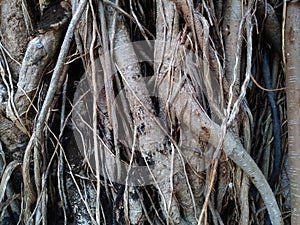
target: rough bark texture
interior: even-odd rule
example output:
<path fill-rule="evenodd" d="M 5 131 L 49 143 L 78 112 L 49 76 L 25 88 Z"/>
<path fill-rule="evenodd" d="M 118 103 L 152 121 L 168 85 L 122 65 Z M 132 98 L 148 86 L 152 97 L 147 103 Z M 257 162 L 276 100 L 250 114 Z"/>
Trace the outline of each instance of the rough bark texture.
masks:
<path fill-rule="evenodd" d="M 7 57 L 13 79 L 18 79 L 19 71 L 27 46 L 29 39 L 29 30 L 26 29 L 26 23 L 25 18 L 29 16 L 28 14 L 24 16 L 22 8 L 26 6 L 22 5 L 22 0 L 5 1 L 1 1 L 0 7 L 1 15 L 0 22 L 1 26 L 0 31 L 1 29 L 1 43 L 4 48 L 6 53 L 9 57 Z"/>

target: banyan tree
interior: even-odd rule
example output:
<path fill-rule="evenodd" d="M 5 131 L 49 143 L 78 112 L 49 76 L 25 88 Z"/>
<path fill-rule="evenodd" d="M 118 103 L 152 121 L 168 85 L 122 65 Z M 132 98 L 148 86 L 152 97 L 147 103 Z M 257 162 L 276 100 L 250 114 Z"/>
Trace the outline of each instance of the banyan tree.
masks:
<path fill-rule="evenodd" d="M 17 224 L 74 224 L 78 225 L 93 224 L 173 225 L 236 224 L 297 224 L 300 219 L 300 92 L 300 2 L 296 0 L 212 0 L 1 0 L 0 5 L 0 220 L 0 225 Z"/>

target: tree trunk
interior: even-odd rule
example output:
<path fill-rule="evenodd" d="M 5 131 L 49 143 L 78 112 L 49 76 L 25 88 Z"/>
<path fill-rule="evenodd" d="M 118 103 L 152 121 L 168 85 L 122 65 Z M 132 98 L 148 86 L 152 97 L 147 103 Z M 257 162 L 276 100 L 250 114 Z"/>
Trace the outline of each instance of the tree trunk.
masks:
<path fill-rule="evenodd" d="M 287 3 L 286 8 L 286 21 L 284 34 L 285 46 L 285 56 L 286 60 L 285 69 L 286 76 L 287 96 L 287 108 L 289 140 L 289 156 L 290 174 L 291 202 L 291 208 L 292 216 L 291 220 L 292 224 L 297 224 L 300 218 L 300 201 L 299 197 L 300 187 L 299 189 L 300 180 L 298 174 L 299 174 L 300 164 L 299 165 L 300 141 L 299 137 L 300 135 L 300 118 L 299 114 L 300 102 L 300 77 L 298 73 L 300 69 L 299 63 L 297 59 L 300 55 L 300 46 L 299 42 L 300 36 L 300 26 L 298 22 L 300 18 L 300 3 L 298 2 L 292 3 Z"/>

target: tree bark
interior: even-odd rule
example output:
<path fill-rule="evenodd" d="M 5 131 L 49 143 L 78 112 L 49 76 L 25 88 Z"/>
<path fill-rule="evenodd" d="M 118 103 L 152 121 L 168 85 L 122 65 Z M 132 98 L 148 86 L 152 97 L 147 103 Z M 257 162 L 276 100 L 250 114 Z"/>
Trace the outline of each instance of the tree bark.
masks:
<path fill-rule="evenodd" d="M 287 108 L 289 140 L 289 154 L 290 176 L 291 200 L 291 208 L 292 218 L 291 220 L 292 224 L 297 224 L 300 218 L 300 200 L 299 196 L 300 190 L 300 180 L 299 176 L 300 166 L 299 162 L 300 148 L 300 118 L 299 114 L 300 104 L 300 78 L 299 74 L 300 66 L 298 60 L 300 56 L 300 26 L 298 22 L 300 18 L 300 2 L 291 2 L 286 4 L 286 23 L 284 29 L 284 36 L 285 46 L 284 51 L 286 59 L 285 70 L 286 75 L 287 97 Z"/>

